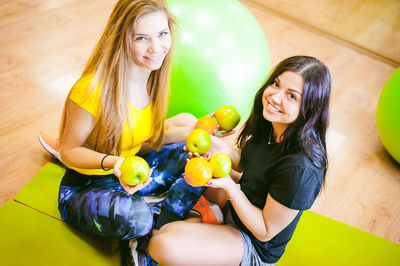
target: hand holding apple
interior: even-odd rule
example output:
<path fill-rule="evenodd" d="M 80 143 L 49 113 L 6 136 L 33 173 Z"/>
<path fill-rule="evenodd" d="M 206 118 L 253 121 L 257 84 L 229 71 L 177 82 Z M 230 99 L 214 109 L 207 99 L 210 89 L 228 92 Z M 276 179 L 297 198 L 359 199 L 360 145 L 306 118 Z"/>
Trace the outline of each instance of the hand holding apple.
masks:
<path fill-rule="evenodd" d="M 213 177 L 215 178 L 219 178 L 227 176 L 230 173 L 231 169 L 231 160 L 227 154 L 223 153 L 219 153 L 217 154 L 212 156 L 209 161 L 213 173 Z"/>
<path fill-rule="evenodd" d="M 197 153 L 200 155 L 202 155 L 208 152 L 211 146 L 211 140 L 210 136 L 207 131 L 197 128 L 192 131 L 188 136 L 186 140 L 186 146 L 189 152 L 193 153 Z"/>
<path fill-rule="evenodd" d="M 215 117 L 221 129 L 225 131 L 229 131 L 236 127 L 240 121 L 241 117 L 237 110 L 232 106 L 224 106 L 218 109 L 217 109 L 215 113 Z"/>
<path fill-rule="evenodd" d="M 209 116 L 206 116 L 199 119 L 198 120 L 195 125 L 195 129 L 198 128 L 206 130 L 210 135 L 214 135 L 216 129 L 217 131 L 218 129 L 218 125 L 215 119 Z"/>
<path fill-rule="evenodd" d="M 209 162 L 203 158 L 198 157 L 196 158 L 190 159 L 187 163 L 185 167 L 185 173 L 184 177 L 186 182 L 191 185 L 194 186 L 204 186 L 212 177 L 213 176 L 211 166 Z"/>
<path fill-rule="evenodd" d="M 133 156 L 131 157 L 125 158 L 119 168 L 121 173 L 120 179 L 125 183 L 130 186 L 135 186 L 142 183 L 146 182 L 150 174 L 150 170 L 148 165 L 146 161 L 142 158 L 137 156 Z"/>

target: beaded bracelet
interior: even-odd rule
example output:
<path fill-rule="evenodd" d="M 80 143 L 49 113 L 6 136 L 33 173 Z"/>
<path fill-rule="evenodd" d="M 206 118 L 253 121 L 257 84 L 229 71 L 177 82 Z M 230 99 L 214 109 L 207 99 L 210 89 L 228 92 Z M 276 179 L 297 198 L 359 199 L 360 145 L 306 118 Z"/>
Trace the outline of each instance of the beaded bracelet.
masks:
<path fill-rule="evenodd" d="M 102 158 L 101 163 L 101 169 L 105 171 L 107 171 L 111 170 L 111 168 L 107 169 L 104 168 L 103 163 L 105 159 L 107 156 L 111 156 L 113 154 L 107 154 Z"/>

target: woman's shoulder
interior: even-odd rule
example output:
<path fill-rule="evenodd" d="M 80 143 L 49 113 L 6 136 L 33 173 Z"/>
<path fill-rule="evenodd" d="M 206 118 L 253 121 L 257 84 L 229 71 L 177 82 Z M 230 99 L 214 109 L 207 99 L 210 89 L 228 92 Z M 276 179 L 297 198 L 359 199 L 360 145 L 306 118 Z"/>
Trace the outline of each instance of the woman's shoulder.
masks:
<path fill-rule="evenodd" d="M 77 98 L 93 96 L 97 98 L 99 97 L 100 93 L 100 87 L 99 85 L 95 87 L 93 86 L 92 81 L 93 83 L 95 77 L 94 73 L 89 73 L 91 74 L 86 74 L 82 75 L 79 79 L 74 85 L 71 90 L 71 98 Z"/>
<path fill-rule="evenodd" d="M 282 168 L 285 168 L 294 167 L 300 170 L 301 169 L 306 169 L 313 172 L 319 176 L 322 172 L 323 174 L 323 169 L 318 168 L 312 161 L 304 152 L 298 151 L 299 152 L 288 153 L 284 155 L 280 158 L 280 164 Z"/>
<path fill-rule="evenodd" d="M 82 91 L 89 90 L 91 86 L 91 84 L 94 78 L 94 73 L 89 73 L 91 74 L 83 74 L 76 82 L 73 86 L 72 89 L 74 90 L 78 90 Z"/>
<path fill-rule="evenodd" d="M 273 171 L 274 181 L 271 186 L 269 192 L 273 198 L 290 208 L 302 210 L 310 208 L 320 191 L 322 185 L 324 170 L 316 167 L 304 153 L 299 152 L 297 153 L 293 153 L 282 156 L 279 164 Z"/>
<path fill-rule="evenodd" d="M 92 82 L 94 78 L 95 74 L 88 74 L 86 75 L 82 75 L 81 77 L 75 84 L 72 88 L 69 95 L 69 99 L 76 103 L 81 107 L 96 117 L 98 113 L 100 105 L 100 86 L 93 87 Z"/>

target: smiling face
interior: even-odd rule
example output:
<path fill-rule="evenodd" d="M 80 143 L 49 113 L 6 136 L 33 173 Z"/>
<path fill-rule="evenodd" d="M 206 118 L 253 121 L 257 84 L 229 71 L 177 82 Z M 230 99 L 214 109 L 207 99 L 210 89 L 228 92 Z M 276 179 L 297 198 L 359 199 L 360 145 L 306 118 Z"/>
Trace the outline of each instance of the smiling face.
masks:
<path fill-rule="evenodd" d="M 165 13 L 161 11 L 155 11 L 157 12 L 152 12 L 141 15 L 136 21 L 134 29 L 133 44 L 132 50 L 135 64 L 151 71 L 159 69 L 171 47 L 172 42 L 170 30 L 167 17 Z"/>
<path fill-rule="evenodd" d="M 297 73 L 290 71 L 285 71 L 275 79 L 275 81 L 264 90 L 262 98 L 263 110 L 263 117 L 272 123 L 275 132 L 279 137 L 290 123 L 291 125 L 297 118 L 300 112 L 301 103 L 304 84 L 304 80 L 302 76 Z"/>

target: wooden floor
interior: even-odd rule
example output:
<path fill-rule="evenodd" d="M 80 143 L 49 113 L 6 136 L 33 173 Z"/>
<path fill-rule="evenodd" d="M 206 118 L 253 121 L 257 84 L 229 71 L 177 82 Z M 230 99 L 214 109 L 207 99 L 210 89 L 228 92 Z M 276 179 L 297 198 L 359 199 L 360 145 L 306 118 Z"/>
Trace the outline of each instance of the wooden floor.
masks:
<path fill-rule="evenodd" d="M 303 8 L 297 8 L 293 0 L 241 0 L 243 4 L 252 12 L 265 32 L 270 48 L 272 65 L 291 55 L 302 54 L 316 56 L 326 63 L 331 70 L 332 80 L 331 120 L 328 138 L 330 164 L 327 186 L 312 208 L 316 212 L 390 240 L 400 244 L 400 166 L 392 160 L 382 146 L 376 129 L 375 114 L 378 97 L 386 81 L 399 65 L 400 57 L 400 47 L 399 2 L 374 0 L 358 1 L 359 8 L 355 8 L 353 1 L 330 0 L 321 1 L 311 0 L 302 1 Z M 43 129 L 56 136 L 64 100 L 69 90 L 78 77 L 105 24 L 107 18 L 115 1 L 101 0 L 1 0 L 0 5 L 0 78 L 0 206 L 16 195 L 51 157 L 42 149 L 37 139 L 37 133 Z M 344 23 L 332 30 L 333 25 L 339 20 Z"/>
<path fill-rule="evenodd" d="M 301 1 L 301 5 L 297 0 L 249 0 L 286 19 L 304 26 L 311 30 L 315 30 L 321 33 L 333 36 L 337 39 L 367 52 L 371 55 L 375 55 L 393 64 L 400 65 L 400 1 L 396 0 L 354 0 L 350 1 L 340 0 L 313 0 Z"/>

